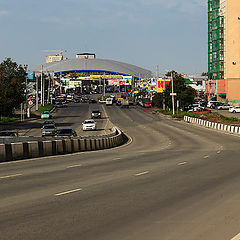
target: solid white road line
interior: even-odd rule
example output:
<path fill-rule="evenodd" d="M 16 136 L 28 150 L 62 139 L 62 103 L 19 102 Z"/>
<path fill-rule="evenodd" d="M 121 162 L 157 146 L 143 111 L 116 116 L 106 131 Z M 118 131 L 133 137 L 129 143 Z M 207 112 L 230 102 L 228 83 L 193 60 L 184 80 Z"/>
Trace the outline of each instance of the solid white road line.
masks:
<path fill-rule="evenodd" d="M 1 179 L 14 178 L 12 177 L 22 176 L 24 174 L 15 174 L 13 175 L 4 176 L 0 177 L 0 179 Z"/>
<path fill-rule="evenodd" d="M 83 165 L 81 164 L 77 164 L 79 165 L 74 165 L 66 167 L 67 169 L 72 168 L 81 167 Z"/>
<path fill-rule="evenodd" d="M 146 172 L 143 172 L 135 174 L 135 176 L 140 176 L 145 175 L 149 173 L 149 171 L 144 171 Z"/>
<path fill-rule="evenodd" d="M 240 240 L 240 234 L 237 235 L 233 238 L 230 240 Z"/>
<path fill-rule="evenodd" d="M 204 160 L 205 159 L 209 158 L 209 156 L 204 156 Z"/>
<path fill-rule="evenodd" d="M 55 196 L 60 196 L 68 194 L 77 192 L 83 190 L 80 188 L 78 189 L 70 190 L 68 191 L 55 194 Z"/>
<path fill-rule="evenodd" d="M 184 165 L 188 163 L 186 162 L 181 162 L 183 163 L 179 163 L 178 166 Z"/>

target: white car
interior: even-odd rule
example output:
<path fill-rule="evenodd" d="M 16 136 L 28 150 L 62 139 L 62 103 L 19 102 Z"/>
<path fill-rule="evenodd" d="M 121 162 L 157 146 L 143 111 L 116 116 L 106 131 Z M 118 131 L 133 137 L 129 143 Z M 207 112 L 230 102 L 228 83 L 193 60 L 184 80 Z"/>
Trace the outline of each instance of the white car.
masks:
<path fill-rule="evenodd" d="M 240 108 L 238 105 L 237 107 L 233 107 L 229 108 L 229 112 L 234 113 L 240 113 Z"/>
<path fill-rule="evenodd" d="M 96 123 L 93 119 L 90 119 L 86 120 L 82 123 L 83 131 L 92 130 L 96 130 Z"/>
<path fill-rule="evenodd" d="M 219 110 L 229 110 L 231 107 L 232 106 L 228 104 L 224 104 L 219 106 L 216 108 Z"/>

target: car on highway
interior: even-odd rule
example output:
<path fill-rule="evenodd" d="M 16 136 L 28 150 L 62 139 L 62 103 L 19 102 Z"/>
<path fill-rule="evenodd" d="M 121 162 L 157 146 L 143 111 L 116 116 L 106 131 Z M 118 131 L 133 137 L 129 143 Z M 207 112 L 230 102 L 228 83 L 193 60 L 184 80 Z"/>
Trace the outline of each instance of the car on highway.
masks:
<path fill-rule="evenodd" d="M 45 120 L 43 124 L 43 126 L 48 125 L 54 125 L 55 127 L 55 121 L 53 120 Z"/>
<path fill-rule="evenodd" d="M 89 104 L 94 104 L 98 102 L 94 99 L 89 99 Z"/>
<path fill-rule="evenodd" d="M 111 98 L 107 98 L 106 101 L 106 106 L 110 106 L 113 105 L 113 99 Z"/>
<path fill-rule="evenodd" d="M 14 131 L 10 131 L 6 130 L 4 131 L 0 131 L 0 138 L 5 138 L 14 137 L 18 137 L 18 133 Z"/>
<path fill-rule="evenodd" d="M 230 110 L 228 109 L 232 106 L 229 104 L 222 104 L 224 105 L 220 105 L 216 108 L 219 110 Z"/>
<path fill-rule="evenodd" d="M 56 125 L 50 124 L 46 125 L 44 125 L 41 130 L 42 130 L 42 137 L 47 136 L 55 136 L 57 131 L 56 127 L 54 126 Z"/>
<path fill-rule="evenodd" d="M 91 117 L 94 118 L 101 118 L 101 111 L 99 110 L 93 110 L 91 114 Z"/>
<path fill-rule="evenodd" d="M 83 131 L 92 130 L 96 130 L 96 123 L 93 119 L 89 119 L 87 120 L 86 120 L 82 123 L 82 127 Z"/>
<path fill-rule="evenodd" d="M 98 102 L 101 103 L 106 103 L 106 100 L 104 99 L 99 99 Z"/>
<path fill-rule="evenodd" d="M 76 137 L 77 135 L 77 133 L 71 128 L 65 128 L 57 130 L 56 136 L 59 137 Z"/>
<path fill-rule="evenodd" d="M 45 111 L 41 113 L 41 119 L 48 119 L 52 118 L 51 113 L 49 111 Z"/>
<path fill-rule="evenodd" d="M 230 107 L 229 110 L 230 113 L 239 113 L 240 111 L 240 107 L 238 106 L 234 107 Z"/>

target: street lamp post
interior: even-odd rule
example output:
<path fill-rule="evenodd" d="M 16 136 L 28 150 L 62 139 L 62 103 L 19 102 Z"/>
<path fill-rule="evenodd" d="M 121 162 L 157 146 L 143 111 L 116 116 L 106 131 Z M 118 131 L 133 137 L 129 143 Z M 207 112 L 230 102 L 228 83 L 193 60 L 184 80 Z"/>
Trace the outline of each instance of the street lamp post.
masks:
<path fill-rule="evenodd" d="M 26 75 L 25 82 L 25 93 L 26 107 L 26 118 L 29 118 L 30 116 L 30 111 L 28 103 L 28 86 L 27 77 Z M 26 73 L 27 71 L 28 65 L 26 64 L 24 64 L 24 69 Z"/>
<path fill-rule="evenodd" d="M 173 115 L 175 115 L 175 107 L 174 94 L 174 85 L 173 87 L 174 83 L 173 74 L 171 71 L 171 75 L 172 85 L 171 83 L 172 87 L 172 95 L 171 93 L 172 97 L 172 103 Z"/>

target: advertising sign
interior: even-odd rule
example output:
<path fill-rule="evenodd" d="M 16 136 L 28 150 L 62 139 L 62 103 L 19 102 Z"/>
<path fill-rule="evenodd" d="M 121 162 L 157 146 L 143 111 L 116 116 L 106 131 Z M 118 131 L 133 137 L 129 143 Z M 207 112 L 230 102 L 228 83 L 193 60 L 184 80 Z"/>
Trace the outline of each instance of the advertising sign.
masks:
<path fill-rule="evenodd" d="M 158 79 L 157 82 L 157 93 L 163 93 L 163 92 L 168 85 L 170 84 L 171 80 L 172 79 Z"/>
<path fill-rule="evenodd" d="M 28 71 L 26 72 L 27 74 L 27 79 L 30 80 L 34 80 L 35 74 L 33 71 Z"/>

